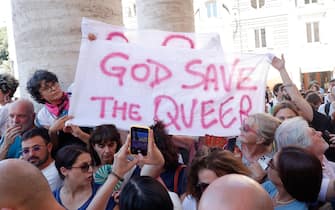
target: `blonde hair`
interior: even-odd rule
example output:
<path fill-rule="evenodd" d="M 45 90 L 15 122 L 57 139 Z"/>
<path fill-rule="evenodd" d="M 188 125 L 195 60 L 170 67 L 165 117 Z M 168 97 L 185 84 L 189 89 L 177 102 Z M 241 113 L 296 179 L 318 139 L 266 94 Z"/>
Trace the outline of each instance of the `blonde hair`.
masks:
<path fill-rule="evenodd" d="M 272 144 L 274 140 L 276 128 L 277 129 L 281 123 L 282 122 L 278 119 L 269 114 L 265 113 L 257 113 L 249 116 L 249 118 L 253 119 L 255 124 L 258 126 L 258 135 L 264 139 L 265 140 L 263 143 L 264 145 L 268 145 Z"/>

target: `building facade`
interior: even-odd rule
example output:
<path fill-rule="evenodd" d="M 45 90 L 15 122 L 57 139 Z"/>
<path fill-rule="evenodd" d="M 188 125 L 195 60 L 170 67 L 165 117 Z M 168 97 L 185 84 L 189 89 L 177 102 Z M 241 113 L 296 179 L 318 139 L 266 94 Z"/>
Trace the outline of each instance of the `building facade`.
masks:
<path fill-rule="evenodd" d="M 219 32 L 223 48 L 244 53 L 272 53 L 278 56 L 284 54 L 289 73 L 294 82 L 301 88 L 307 89 L 310 82 L 316 80 L 325 88 L 327 88 L 328 82 L 334 76 L 335 66 L 335 62 L 332 58 L 332 49 L 335 49 L 335 30 L 333 26 L 335 19 L 335 0 L 233 0 L 229 1 L 225 0 L 193 0 L 194 7 L 195 29 L 196 32 Z M 123 7 L 124 23 L 126 27 L 136 28 L 136 0 L 123 0 Z M 269 73 L 269 85 L 271 86 L 275 83 L 280 81 L 279 73 L 272 68 Z"/>

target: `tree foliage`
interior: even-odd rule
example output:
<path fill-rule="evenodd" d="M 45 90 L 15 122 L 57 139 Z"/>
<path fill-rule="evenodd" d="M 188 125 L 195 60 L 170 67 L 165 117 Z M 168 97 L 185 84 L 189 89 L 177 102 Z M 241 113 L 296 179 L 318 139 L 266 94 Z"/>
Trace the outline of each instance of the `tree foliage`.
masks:
<path fill-rule="evenodd" d="M 4 61 L 8 61 L 8 54 L 9 56 L 8 47 L 7 31 L 6 27 L 0 27 L 0 64 L 4 63 L 2 62 Z"/>

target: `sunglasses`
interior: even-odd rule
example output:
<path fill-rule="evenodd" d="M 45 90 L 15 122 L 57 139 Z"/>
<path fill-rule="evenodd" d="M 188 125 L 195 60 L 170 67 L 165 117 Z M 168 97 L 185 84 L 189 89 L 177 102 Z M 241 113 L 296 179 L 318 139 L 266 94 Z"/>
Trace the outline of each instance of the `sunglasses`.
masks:
<path fill-rule="evenodd" d="M 208 183 L 198 183 L 196 186 L 197 190 L 201 192 L 202 194 L 204 192 L 209 185 Z"/>
<path fill-rule="evenodd" d="M 22 155 L 27 155 L 31 152 L 29 151 L 37 152 L 41 150 L 41 148 L 47 146 L 45 145 L 35 145 L 31 147 L 26 147 L 22 149 Z"/>
<path fill-rule="evenodd" d="M 249 125 L 245 123 L 247 122 L 243 121 L 241 125 L 240 130 L 246 133 L 249 132 L 251 132 L 255 134 L 256 135 L 258 135 L 258 132 Z"/>
<path fill-rule="evenodd" d="M 84 163 L 80 166 L 75 166 L 77 167 L 73 166 L 69 168 L 71 169 L 76 168 L 81 169 L 82 172 L 85 173 L 89 171 L 90 167 L 93 167 L 93 165 L 88 163 Z"/>

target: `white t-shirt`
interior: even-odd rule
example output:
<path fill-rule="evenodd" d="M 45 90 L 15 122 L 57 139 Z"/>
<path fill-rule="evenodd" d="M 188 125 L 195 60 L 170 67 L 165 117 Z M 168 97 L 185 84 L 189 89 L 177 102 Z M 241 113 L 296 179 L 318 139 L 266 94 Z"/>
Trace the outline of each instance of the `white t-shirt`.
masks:
<path fill-rule="evenodd" d="M 52 191 L 56 190 L 58 188 L 62 185 L 63 182 L 59 175 L 57 170 L 55 166 L 55 162 L 54 160 L 51 164 L 42 170 L 41 171 L 47 180 Z"/>
<path fill-rule="evenodd" d="M 319 194 L 318 199 L 318 200 L 323 201 L 327 200 L 326 199 L 326 195 L 328 187 L 329 183 L 330 185 L 330 180 L 333 180 L 335 177 L 335 163 L 331 161 L 328 161 L 324 155 L 323 158 L 322 162 L 323 170 L 323 177 Z"/>
<path fill-rule="evenodd" d="M 183 201 L 182 204 L 183 210 L 197 210 L 197 203 L 196 199 L 192 196 L 191 195 L 187 195 Z"/>
<path fill-rule="evenodd" d="M 57 118 L 57 117 L 50 113 L 44 105 L 37 114 L 35 121 L 35 125 L 38 127 L 42 126 L 45 127 L 50 127 L 54 122 Z"/>
<path fill-rule="evenodd" d="M 325 109 L 326 103 L 320 105 L 318 109 L 318 113 L 319 112 L 327 116 L 330 116 L 332 119 L 332 115 L 335 111 L 335 102 L 332 102 L 330 105 L 328 115 L 326 114 Z"/>
<path fill-rule="evenodd" d="M 169 191 L 168 192 L 168 193 L 171 199 L 173 204 L 174 210 L 182 210 L 182 205 L 178 195 L 176 193 Z"/>
<path fill-rule="evenodd" d="M 4 106 L 0 107 L 0 135 L 3 135 L 5 132 L 7 125 L 9 114 L 9 110 L 8 108 L 10 103 L 5 104 Z"/>

